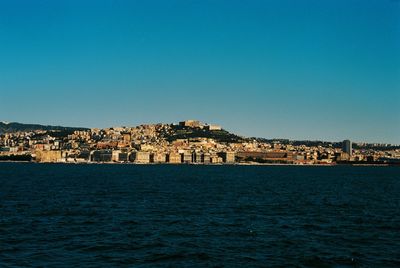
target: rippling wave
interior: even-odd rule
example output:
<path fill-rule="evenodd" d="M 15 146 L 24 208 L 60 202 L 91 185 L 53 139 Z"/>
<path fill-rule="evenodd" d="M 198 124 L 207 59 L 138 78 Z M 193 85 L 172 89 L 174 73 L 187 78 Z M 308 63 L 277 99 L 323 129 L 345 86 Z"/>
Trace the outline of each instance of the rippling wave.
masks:
<path fill-rule="evenodd" d="M 400 169 L 396 167 L 367 167 L 217 166 L 127 165 L 51 165 L 12 163 L 0 163 L 0 267 L 111 267 L 115 266 L 154 267 L 199 267 L 400 267 Z"/>

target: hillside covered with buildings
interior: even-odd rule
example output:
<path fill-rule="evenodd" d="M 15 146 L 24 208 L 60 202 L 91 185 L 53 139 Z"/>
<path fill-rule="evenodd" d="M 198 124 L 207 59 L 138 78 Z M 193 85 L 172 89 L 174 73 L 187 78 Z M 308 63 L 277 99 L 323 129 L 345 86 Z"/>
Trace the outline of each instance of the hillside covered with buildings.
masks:
<path fill-rule="evenodd" d="M 206 124 L 196 120 L 189 120 L 173 124 L 149 124 L 132 127 L 118 127 L 102 129 L 72 128 L 13 123 L 0 123 L 0 161 L 27 161 L 65 163 L 167 163 L 176 164 L 185 163 L 208 164 L 260 163 L 273 164 L 322 164 L 326 165 L 337 164 L 395 164 L 400 162 L 400 146 L 385 144 L 354 144 L 349 141 L 337 142 L 303 141 L 294 141 L 278 139 L 248 138 L 239 136 L 229 132 L 218 125 Z"/>

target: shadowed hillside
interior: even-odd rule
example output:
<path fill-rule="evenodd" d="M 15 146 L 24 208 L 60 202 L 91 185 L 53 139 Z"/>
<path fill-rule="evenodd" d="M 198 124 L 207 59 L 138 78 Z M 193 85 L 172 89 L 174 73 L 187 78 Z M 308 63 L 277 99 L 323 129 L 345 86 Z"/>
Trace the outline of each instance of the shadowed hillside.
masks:
<path fill-rule="evenodd" d="M 32 124 L 25 124 L 14 122 L 9 123 L 1 122 L 0 123 L 0 133 L 1 133 L 24 132 L 36 130 L 55 131 L 66 131 L 83 130 L 87 130 L 87 128 L 73 127 L 53 126 L 48 125 Z"/>

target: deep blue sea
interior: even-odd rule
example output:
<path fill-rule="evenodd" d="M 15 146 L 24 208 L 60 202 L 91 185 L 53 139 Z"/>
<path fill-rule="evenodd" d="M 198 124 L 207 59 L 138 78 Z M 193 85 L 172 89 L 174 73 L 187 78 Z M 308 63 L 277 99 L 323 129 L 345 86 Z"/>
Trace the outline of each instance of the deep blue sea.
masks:
<path fill-rule="evenodd" d="M 270 166 L 203 166 L 179 165 L 87 165 L 0 163 L 0 267 L 248 267 L 400 267 L 400 167 L 356 167 L 346 166 L 324 167 Z"/>

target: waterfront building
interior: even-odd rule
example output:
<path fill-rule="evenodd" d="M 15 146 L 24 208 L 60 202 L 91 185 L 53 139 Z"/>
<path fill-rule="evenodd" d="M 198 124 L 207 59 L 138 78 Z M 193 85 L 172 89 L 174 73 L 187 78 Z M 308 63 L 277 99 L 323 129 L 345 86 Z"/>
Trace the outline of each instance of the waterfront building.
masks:
<path fill-rule="evenodd" d="M 49 163 L 52 162 L 57 162 L 62 158 L 62 154 L 60 150 L 48 151 L 37 150 L 35 154 L 36 154 L 36 161 L 41 162 Z"/>
<path fill-rule="evenodd" d="M 151 155 L 151 159 L 152 161 L 150 162 L 157 163 L 165 163 L 167 161 L 166 156 L 166 154 L 162 152 L 157 152 L 152 154 Z"/>
<path fill-rule="evenodd" d="M 192 163 L 193 161 L 192 157 L 192 153 L 189 151 L 183 151 L 185 152 L 181 154 L 182 160 L 181 162 L 186 163 Z"/>
<path fill-rule="evenodd" d="M 179 153 L 175 152 L 172 152 L 167 155 L 167 159 L 168 161 L 166 162 L 176 164 L 183 162 L 181 160 L 181 156 Z"/>
<path fill-rule="evenodd" d="M 203 163 L 204 161 L 204 157 L 203 153 L 199 152 L 194 152 L 193 155 L 193 162 L 196 163 Z"/>
<path fill-rule="evenodd" d="M 233 152 L 222 152 L 218 154 L 222 159 L 223 162 L 228 163 L 234 163 L 235 161 L 235 153 Z"/>
<path fill-rule="evenodd" d="M 128 162 L 129 160 L 129 156 L 127 152 L 120 152 L 118 155 L 118 161 L 121 162 Z"/>
<path fill-rule="evenodd" d="M 210 153 L 204 153 L 203 156 L 203 163 L 205 164 L 209 164 L 211 160 L 210 159 Z"/>
<path fill-rule="evenodd" d="M 136 163 L 149 163 L 150 161 L 150 152 L 140 151 L 136 151 L 131 153 L 131 156 L 130 160 Z"/>
<path fill-rule="evenodd" d="M 351 157 L 352 155 L 352 144 L 350 140 L 344 140 L 342 144 L 342 151 L 346 153 Z"/>
<path fill-rule="evenodd" d="M 119 150 L 113 150 L 112 153 L 112 161 L 115 162 L 119 162 L 119 154 L 122 152 Z"/>
<path fill-rule="evenodd" d="M 222 163 L 223 161 L 222 157 L 220 157 L 217 155 L 213 155 L 215 154 L 211 155 L 210 159 L 210 163 L 215 164 Z"/>
<path fill-rule="evenodd" d="M 112 150 L 106 149 L 102 150 L 98 150 L 94 151 L 93 152 L 91 156 L 91 161 L 98 162 L 108 162 L 112 161 Z"/>

